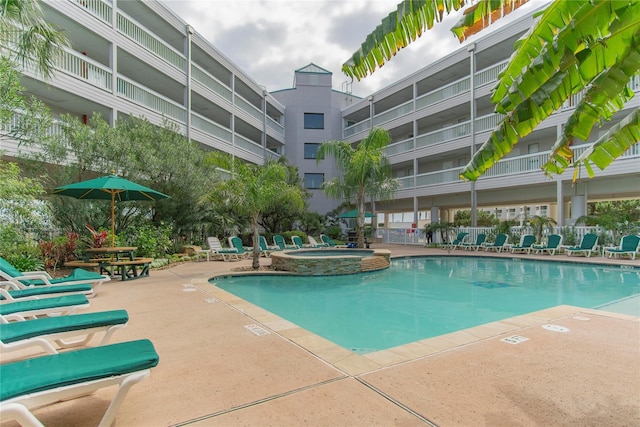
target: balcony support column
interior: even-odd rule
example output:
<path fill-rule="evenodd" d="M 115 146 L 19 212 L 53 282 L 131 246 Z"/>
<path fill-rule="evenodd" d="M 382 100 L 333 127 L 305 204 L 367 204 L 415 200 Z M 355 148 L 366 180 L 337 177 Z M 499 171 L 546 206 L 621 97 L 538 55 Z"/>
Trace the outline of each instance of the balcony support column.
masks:
<path fill-rule="evenodd" d="M 556 182 L 556 193 L 557 215 L 557 225 L 561 227 L 565 226 L 564 200 L 563 184 L 562 179 L 558 178 Z"/>
<path fill-rule="evenodd" d="M 192 36 L 194 32 L 193 28 L 187 24 L 186 29 L 187 36 L 185 41 L 186 47 L 186 54 L 187 58 L 186 65 L 186 69 L 187 79 L 185 91 L 186 115 L 186 136 L 188 141 L 191 141 L 191 128 L 192 92 L 192 64 L 191 66 L 192 58 Z"/>
<path fill-rule="evenodd" d="M 470 124 L 471 146 L 470 155 L 471 153 L 471 160 L 475 154 L 475 127 L 476 111 L 475 88 L 475 75 L 476 71 L 475 56 L 475 44 L 470 44 L 467 49 L 469 53 L 470 65 Z M 475 181 L 471 181 L 471 187 L 470 191 L 471 195 L 471 227 L 477 227 L 477 195 L 475 185 Z"/>

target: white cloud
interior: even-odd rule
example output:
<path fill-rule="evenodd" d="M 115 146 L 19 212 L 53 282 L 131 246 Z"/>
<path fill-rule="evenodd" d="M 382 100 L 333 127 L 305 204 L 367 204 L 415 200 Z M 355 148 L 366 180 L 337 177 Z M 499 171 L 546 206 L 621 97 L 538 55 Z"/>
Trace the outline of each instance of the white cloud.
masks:
<path fill-rule="evenodd" d="M 312 62 L 332 72 L 334 89 L 342 90 L 342 83 L 349 80 L 341 71 L 341 64 L 349 59 L 372 30 L 392 11 L 396 9 L 399 0 L 323 0 L 161 0 L 259 84 L 264 85 L 270 91 L 291 88 L 294 71 Z M 457 40 L 449 30 L 461 15 L 459 11 L 422 35 L 420 39 L 401 51 L 385 66 L 360 82 L 353 82 L 353 94 L 365 96 L 396 81 L 400 78 L 411 74 L 433 61 L 460 47 Z M 532 0 L 537 5 L 544 0 Z"/>

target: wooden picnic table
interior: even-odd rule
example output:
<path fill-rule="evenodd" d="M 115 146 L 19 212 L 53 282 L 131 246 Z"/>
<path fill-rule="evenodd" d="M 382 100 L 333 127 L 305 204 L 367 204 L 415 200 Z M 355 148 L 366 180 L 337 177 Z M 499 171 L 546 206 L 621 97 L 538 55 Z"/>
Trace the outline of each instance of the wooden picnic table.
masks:
<path fill-rule="evenodd" d="M 148 277 L 150 265 L 154 258 L 147 258 L 135 257 L 135 251 L 138 247 L 103 247 L 99 248 L 90 248 L 85 251 L 84 263 L 77 262 L 73 266 L 81 266 L 83 263 L 87 266 L 98 267 L 101 274 L 107 274 L 111 276 L 120 276 L 122 280 L 129 280 L 141 277 Z"/>
<path fill-rule="evenodd" d="M 93 258 L 97 255 L 103 258 L 105 254 L 110 258 L 115 258 L 115 261 L 134 260 L 137 247 L 102 247 L 98 248 L 92 248 L 86 249 L 85 254 L 85 262 L 90 262 L 93 254 Z"/>

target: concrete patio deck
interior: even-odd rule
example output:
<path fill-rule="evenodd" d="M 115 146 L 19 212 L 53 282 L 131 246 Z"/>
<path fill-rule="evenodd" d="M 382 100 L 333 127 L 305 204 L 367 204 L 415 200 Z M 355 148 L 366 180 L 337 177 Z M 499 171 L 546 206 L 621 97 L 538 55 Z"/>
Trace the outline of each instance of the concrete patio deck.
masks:
<path fill-rule="evenodd" d="M 632 315 L 567 306 L 561 306 L 362 356 L 355 354 L 209 284 L 208 279 L 251 262 L 202 261 L 183 264 L 164 270 L 152 270 L 150 277 L 127 282 L 113 281 L 106 283 L 91 302 L 90 311 L 124 308 L 130 313 L 129 325 L 114 335 L 112 342 L 151 338 L 160 356 L 160 364 L 152 370 L 150 377 L 131 389 L 116 418 L 115 426 L 422 426 L 426 425 L 453 426 L 623 426 L 640 425 L 640 318 Z M 97 425 L 115 390 L 111 387 L 81 398 L 35 410 L 35 414 L 45 425 L 66 427 Z M 377 245 L 391 250 L 392 256 L 446 254 L 445 250 L 395 245 Z M 561 261 L 592 262 L 640 267 L 640 262 L 546 255 L 539 258 Z M 570 329 L 562 334 L 540 327 L 548 322 Z M 529 339 L 516 345 L 500 340 L 514 335 Z M 482 253 L 479 255 L 533 258 L 529 255 Z M 268 334 L 252 334 L 249 325 L 256 325 Z M 2 355 L 2 363 L 22 354 Z M 455 251 L 455 255 L 474 256 L 475 252 Z M 6 420 L 0 426 L 9 427 L 17 424 Z"/>

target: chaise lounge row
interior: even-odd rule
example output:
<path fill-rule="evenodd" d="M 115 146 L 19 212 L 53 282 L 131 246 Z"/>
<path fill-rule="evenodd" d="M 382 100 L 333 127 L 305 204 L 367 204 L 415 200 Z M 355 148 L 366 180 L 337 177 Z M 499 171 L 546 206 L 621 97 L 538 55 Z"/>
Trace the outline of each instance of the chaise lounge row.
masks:
<path fill-rule="evenodd" d="M 305 248 L 336 247 L 336 245 L 329 237 L 323 234 L 320 235 L 321 243 L 311 236 L 308 236 L 309 244 L 304 244 L 301 238 L 295 235 L 291 237 L 292 244 L 287 244 L 285 238 L 279 234 L 273 236 L 273 245 L 269 245 L 265 237 L 261 235 L 259 237 L 259 253 L 268 258 L 273 251 L 294 250 Z M 223 247 L 218 237 L 211 236 L 207 238 L 208 249 L 201 249 L 195 252 L 200 256 L 206 257 L 207 261 L 215 257 L 220 257 L 223 261 L 238 260 L 249 256 L 253 248 L 244 247 L 240 237 L 234 236 L 228 238 L 229 246 L 228 248 Z"/>
<path fill-rule="evenodd" d="M 99 425 L 108 426 L 112 424 L 128 390 L 135 384 L 148 376 L 151 368 L 157 365 L 159 358 L 152 343 L 146 339 L 114 344 L 108 344 L 114 332 L 126 326 L 130 318 L 124 309 L 82 314 L 76 312 L 89 306 L 89 299 L 107 277 L 90 277 L 95 273 L 80 271 L 61 279 L 53 279 L 42 271 L 35 274 L 22 273 L 0 257 L 0 269 L 4 281 L 0 281 L 0 352 L 3 356 L 0 366 L 0 420 L 15 420 L 22 425 L 43 426 L 31 411 L 39 407 L 82 396 L 104 387 L 115 385 L 119 386 Z M 90 348 L 77 348 L 87 345 L 96 334 L 104 334 L 98 345 Z M 28 350 L 7 362 L 6 353 Z"/>
<path fill-rule="evenodd" d="M 557 252 L 564 252 L 568 256 L 578 254 L 582 254 L 589 257 L 594 253 L 598 253 L 598 236 L 592 232 L 584 235 L 579 245 L 573 246 L 562 246 L 563 235 L 552 234 L 547 237 L 547 241 L 543 244 L 535 244 L 536 237 L 532 235 L 523 235 L 519 245 L 507 246 L 507 240 L 508 236 L 505 234 L 498 234 L 494 243 L 486 243 L 486 234 L 481 233 L 477 235 L 475 243 L 467 243 L 466 239 L 469 233 L 463 232 L 458 234 L 454 240 L 443 246 L 449 250 L 466 249 L 478 251 L 482 248 L 484 251 L 495 250 L 496 252 L 509 251 L 512 253 L 520 252 L 530 254 L 533 252 L 537 254 L 542 253 L 548 253 L 553 255 Z M 619 246 L 613 247 L 604 247 L 601 255 L 610 257 L 627 256 L 635 260 L 636 254 L 640 253 L 640 236 L 634 235 L 627 235 L 622 237 Z"/>

